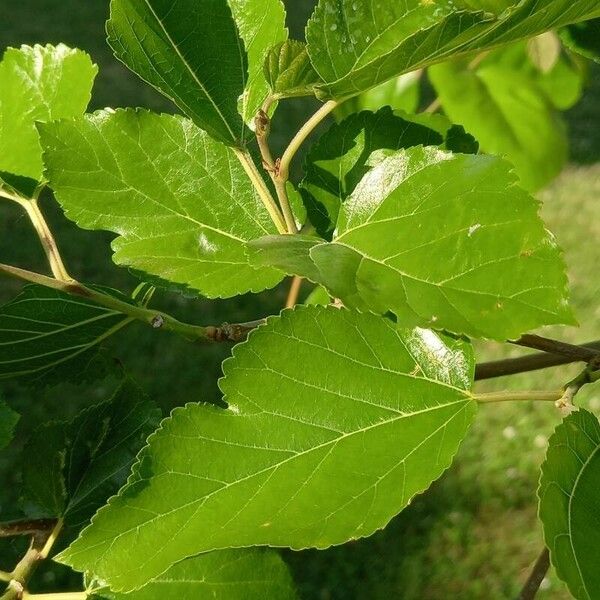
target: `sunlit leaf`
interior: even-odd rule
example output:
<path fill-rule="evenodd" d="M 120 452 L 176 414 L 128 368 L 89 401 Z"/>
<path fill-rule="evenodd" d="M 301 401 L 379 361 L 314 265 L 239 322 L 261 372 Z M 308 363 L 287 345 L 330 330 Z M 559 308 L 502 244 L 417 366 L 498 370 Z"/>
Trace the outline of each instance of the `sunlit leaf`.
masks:
<path fill-rule="evenodd" d="M 8 186 L 24 194 L 31 195 L 36 185 L 42 178 L 42 153 L 35 125 L 35 121 L 46 122 L 56 119 L 79 116 L 84 112 L 90 99 L 92 85 L 98 69 L 86 53 L 60 44 L 56 46 L 23 46 L 19 49 L 8 48 L 0 65 L 0 187 Z"/>
<path fill-rule="evenodd" d="M 221 385 L 228 409 L 197 403 L 176 410 L 151 439 L 126 488 L 95 516 L 91 526 L 57 559 L 80 570 L 91 569 L 115 590 L 132 590 L 164 572 L 171 565 L 188 556 L 216 549 L 256 545 L 323 548 L 371 534 L 382 527 L 448 467 L 473 417 L 476 406 L 469 393 L 473 376 L 473 357 L 468 344 L 427 331 L 398 329 L 393 322 L 376 316 L 332 308 L 302 306 L 273 318 L 250 335 L 248 342 L 235 347 L 233 358 L 225 362 Z"/>
<path fill-rule="evenodd" d="M 287 273 L 303 276 L 326 287 L 332 297 L 339 298 L 348 306 L 384 314 L 394 312 L 402 325 L 438 328 L 475 337 L 513 339 L 526 331 L 545 324 L 574 322 L 567 302 L 568 292 L 564 265 L 559 249 L 538 215 L 538 203 L 518 186 L 508 164 L 497 157 L 453 154 L 431 147 L 400 150 L 369 171 L 342 205 L 332 244 L 311 236 L 271 236 L 250 244 L 254 262 L 278 267 Z"/>
<path fill-rule="evenodd" d="M 125 594 L 112 592 L 106 588 L 101 588 L 94 592 L 91 598 L 97 600 L 201 600 L 205 598 L 215 600 L 294 600 L 296 596 L 292 580 L 286 565 L 274 550 L 249 549 L 247 550 L 226 550 L 207 553 L 184 560 L 174 565 L 167 571 L 138 590 Z"/>
<path fill-rule="evenodd" d="M 324 97 L 342 98 L 355 95 L 399 75 L 463 54 L 486 50 L 499 45 L 535 36 L 548 30 L 600 16 L 600 6 L 596 0 L 493 0 L 483 3 L 466 0 L 444 0 L 432 2 L 417 0 L 320 0 L 307 29 L 308 50 L 315 69 L 326 83 L 317 88 Z"/>
<path fill-rule="evenodd" d="M 249 265 L 245 249 L 246 242 L 276 230 L 265 208 L 232 150 L 213 140 L 190 121 L 177 116 L 157 115 L 145 111 L 119 110 L 99 112 L 81 119 L 44 125 L 41 129 L 48 179 L 67 216 L 82 228 L 110 230 L 120 235 L 113 243 L 115 262 L 177 284 L 186 285 L 209 297 L 227 297 L 271 287 L 281 279 L 281 274 L 269 269 L 256 270 Z"/>

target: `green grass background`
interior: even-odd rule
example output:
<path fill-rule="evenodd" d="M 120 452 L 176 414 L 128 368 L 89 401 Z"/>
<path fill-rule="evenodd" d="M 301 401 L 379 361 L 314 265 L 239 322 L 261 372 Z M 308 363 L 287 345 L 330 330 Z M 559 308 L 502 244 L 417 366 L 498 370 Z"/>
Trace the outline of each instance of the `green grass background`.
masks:
<path fill-rule="evenodd" d="M 551 405 L 518 404 L 481 407 L 477 421 L 449 472 L 382 531 L 368 539 L 325 551 L 285 552 L 303 600 L 400 599 L 412 600 L 479 599 L 497 600 L 514 598 L 543 545 L 536 517 L 536 485 L 547 439 L 560 417 Z M 546 333 L 579 343 L 600 337 L 599 287 L 596 267 L 599 253 L 600 225 L 596 208 L 600 195 L 600 70 L 592 69 L 586 97 L 568 116 L 572 147 L 572 164 L 554 184 L 540 194 L 545 219 L 565 251 L 572 287 L 572 301 L 583 328 L 551 329 Z M 61 41 L 87 50 L 101 67 L 91 107 L 143 106 L 162 111 L 172 111 L 172 106 L 113 59 L 104 41 L 104 22 L 108 9 L 107 0 L 0 0 L 0 47 Z M 217 399 L 220 363 L 230 350 L 224 346 L 193 346 L 176 337 L 136 326 L 111 341 L 112 350 L 167 414 L 172 407 L 191 401 Z M 13 447 L 0 456 L 0 520 L 19 518 L 20 483 L 18 464 L 20 445 L 31 430 L 49 419 L 64 418 L 109 394 L 114 382 L 109 380 L 93 387 L 65 385 L 45 392 L 33 391 L 14 383 L 2 384 L 1 395 L 23 415 Z M 70 270 L 82 280 L 132 290 L 136 280 L 110 262 L 109 234 L 81 232 L 63 218 L 51 196 L 42 200 Z M 225 301 L 192 300 L 160 292 L 154 303 L 184 319 L 205 324 L 249 320 L 277 312 L 285 299 L 285 285 L 272 292 Z M 0 203 L 0 254 L 2 261 L 38 270 L 45 269 L 42 253 L 26 219 L 16 206 Z M 488 383 L 480 389 L 542 389 L 562 386 L 574 372 L 573 366 Z M 275 144 L 280 147 L 315 106 L 309 101 L 283 103 L 277 115 Z M 79 578 L 58 567 L 45 565 L 36 576 L 34 589 L 49 591 L 59 586 L 76 586 Z M 313 0 L 288 0 L 291 34 L 301 38 L 304 23 L 314 4 Z M 10 569 L 16 556 L 23 550 L 23 540 L 0 543 L 0 569 Z M 548 600 L 570 598 L 564 587 L 551 572 L 538 597 Z M 519 350 L 497 345 L 479 345 L 479 360 L 519 354 Z M 0 279 L 0 301 L 7 301 L 19 291 L 19 283 Z M 592 410 L 600 411 L 600 391 L 589 389 L 580 396 Z"/>

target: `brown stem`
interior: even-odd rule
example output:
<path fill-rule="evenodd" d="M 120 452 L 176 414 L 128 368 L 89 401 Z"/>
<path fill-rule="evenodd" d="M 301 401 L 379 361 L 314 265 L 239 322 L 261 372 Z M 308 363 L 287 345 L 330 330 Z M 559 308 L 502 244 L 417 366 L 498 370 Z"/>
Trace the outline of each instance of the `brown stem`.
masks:
<path fill-rule="evenodd" d="M 537 560 L 530 575 L 516 600 L 533 600 L 538 592 L 539 588 L 547 573 L 550 565 L 550 560 L 548 548 L 544 548 Z"/>
<path fill-rule="evenodd" d="M 568 364 L 581 361 L 578 359 L 558 354 L 552 354 L 545 352 L 520 357 L 500 360 L 481 363 L 476 366 L 475 377 L 476 380 L 482 380 L 511 375 L 544 369 L 546 368 Z M 600 351 L 600 341 L 595 341 L 581 345 L 581 347 Z"/>
<path fill-rule="evenodd" d="M 0 537 L 12 537 L 26 535 L 34 535 L 51 531 L 57 525 L 57 519 L 36 519 L 34 520 L 23 520 L 4 523 L 0 523 Z"/>
<path fill-rule="evenodd" d="M 56 539 L 62 528 L 63 520 L 52 520 L 53 525 L 42 531 L 38 531 L 32 535 L 30 547 L 18 563 L 10 575 L 11 579 L 4 593 L 0 598 L 0 600 L 21 600 L 24 594 L 26 584 L 41 561 L 47 558 Z"/>
<path fill-rule="evenodd" d="M 600 350 L 592 348 L 570 344 L 564 342 L 530 334 L 525 334 L 518 339 L 509 342 L 513 344 L 525 347 L 532 348 L 556 355 L 561 355 L 575 361 L 590 362 L 600 356 Z"/>

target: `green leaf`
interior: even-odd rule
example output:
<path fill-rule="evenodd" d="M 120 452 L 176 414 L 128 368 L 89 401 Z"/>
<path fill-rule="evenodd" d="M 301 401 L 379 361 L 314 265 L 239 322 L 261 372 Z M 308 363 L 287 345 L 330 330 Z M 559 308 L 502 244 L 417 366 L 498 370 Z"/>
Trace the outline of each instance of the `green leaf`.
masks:
<path fill-rule="evenodd" d="M 396 1 L 390 0 L 320 0 L 307 29 L 308 51 L 315 69 L 326 83 L 318 87 L 321 96 L 339 98 L 355 95 L 399 75 L 466 53 L 486 50 L 499 45 L 534 36 L 552 29 L 600 16 L 600 6 L 596 0 L 519 0 L 482 3 L 463 0 L 442 0 L 433 2 L 417 0 Z"/>
<path fill-rule="evenodd" d="M 579 600 L 593 600 L 600 596 L 600 574 L 598 567 L 600 556 L 600 510 L 598 500 L 598 490 L 600 486 L 600 425 L 596 417 L 584 409 L 570 415 L 558 426 L 550 440 L 546 459 L 542 467 L 539 491 L 539 515 L 543 525 L 545 539 L 550 552 L 552 562 L 559 577 L 566 582 L 572 595 Z"/>
<path fill-rule="evenodd" d="M 111 17 L 107 25 L 108 41 L 118 58 L 133 71 L 169 98 L 200 127 L 215 139 L 231 146 L 243 146 L 246 133 L 244 123 L 251 120 L 266 97 L 269 88 L 261 70 L 269 46 L 287 38 L 287 31 L 284 26 L 285 12 L 281 0 L 208 0 L 201 2 L 194 0 L 111 0 Z"/>
<path fill-rule="evenodd" d="M 73 117 L 83 114 L 88 104 L 97 68 L 86 53 L 60 44 L 55 47 L 51 45 L 7 49 L 0 65 L 0 172 L 0 188 L 3 180 L 9 187 L 30 195 L 42 176 L 42 154 L 35 122 L 46 122 L 57 119 Z"/>
<path fill-rule="evenodd" d="M 125 381 L 110 400 L 86 409 L 70 422 L 54 422 L 44 425 L 33 434 L 24 450 L 23 461 L 23 477 L 26 508 L 36 516 L 64 517 L 67 527 L 78 529 L 88 521 L 94 513 L 125 481 L 135 457 L 144 444 L 149 434 L 158 426 L 160 411 L 154 404 L 146 399 L 138 388 L 130 381 Z"/>
<path fill-rule="evenodd" d="M 167 571 L 138 590 L 125 594 L 112 592 L 106 588 L 95 591 L 91 598 L 98 600 L 201 600 L 205 598 L 215 600 L 294 600 L 296 596 L 292 579 L 287 567 L 276 551 L 261 549 L 226 550 L 207 553 L 184 560 L 174 565 Z"/>
<path fill-rule="evenodd" d="M 566 45 L 575 52 L 600 64 L 600 18 L 592 20 L 568 26 L 561 32 L 561 36 Z"/>
<path fill-rule="evenodd" d="M 476 411 L 469 392 L 473 376 L 473 357 L 468 344 L 424 330 L 399 330 L 392 322 L 376 316 L 332 308 L 301 306 L 272 318 L 250 335 L 248 342 L 235 347 L 233 358 L 224 363 L 225 378 L 220 382 L 229 409 L 195 403 L 176 410 L 151 439 L 127 487 L 93 518 L 92 525 L 57 559 L 79 570 L 90 568 L 116 590 L 130 590 L 161 574 L 172 564 L 192 554 L 223 548 L 259 545 L 324 548 L 374 533 L 410 502 L 413 496 L 427 488 L 449 465 Z"/>
<path fill-rule="evenodd" d="M 111 0 L 111 19 L 107 22 L 108 42 L 118 59 L 133 71 L 169 98 L 200 127 L 217 140 L 232 146 L 243 146 L 244 124 L 238 112 L 238 98 L 243 94 L 247 75 L 247 58 L 227 0 L 209 0 L 201 3 L 196 0 Z"/>
<path fill-rule="evenodd" d="M 0 400 L 0 450 L 4 449 L 9 444 L 13 437 L 13 431 L 20 418 L 19 414 L 12 410 L 4 401 Z"/>
<path fill-rule="evenodd" d="M 245 249 L 246 242 L 277 230 L 232 150 L 214 141 L 190 121 L 179 116 L 157 115 L 145 111 L 119 110 L 99 112 L 74 121 L 63 121 L 42 126 L 41 131 L 48 179 L 67 216 L 84 229 L 106 229 L 120 235 L 113 243 L 115 262 L 178 284 L 186 285 L 209 297 L 228 297 L 272 287 L 281 279 L 281 274 L 273 270 L 257 270 L 249 265 Z"/>
<path fill-rule="evenodd" d="M 334 113 L 336 117 L 340 121 L 354 113 L 364 110 L 369 110 L 375 112 L 384 106 L 390 106 L 393 110 L 409 113 L 415 113 L 418 109 L 420 98 L 420 83 L 423 71 L 415 71 L 401 75 L 349 99 L 340 105 Z"/>
<path fill-rule="evenodd" d="M 73 379 L 80 381 L 104 372 L 105 367 L 98 355 L 98 346 L 107 338 L 132 321 L 121 313 L 101 307 L 85 299 L 37 285 L 27 285 L 16 299 L 0 308 L 0 380 L 24 376 L 27 383 L 38 385 Z M 115 291 L 102 288 L 103 292 L 118 295 Z"/>
<path fill-rule="evenodd" d="M 341 123 L 333 125 L 310 150 L 305 163 L 305 176 L 300 187 L 310 220 L 321 236 L 330 239 L 336 224 L 341 205 L 354 190 L 364 175 L 385 156 L 399 149 L 419 145 L 437 145 L 443 142 L 443 136 L 424 125 L 414 123 L 394 114 L 389 107 L 384 107 L 376 113 L 365 111 L 352 115 Z"/>
<path fill-rule="evenodd" d="M 278 99 L 291 97 L 313 95 L 315 86 L 322 81 L 311 64 L 305 43 L 294 40 L 288 40 L 275 46 L 268 52 L 264 66 L 264 73 L 274 97 Z"/>
<path fill-rule="evenodd" d="M 269 93 L 269 84 L 264 72 L 264 65 L 267 53 L 271 47 L 287 40 L 288 32 L 285 26 L 285 9 L 281 0 L 228 0 L 241 38 L 244 42 L 248 57 L 248 77 L 245 83 L 245 89 L 239 103 L 240 112 L 245 122 L 251 124 Z"/>
<path fill-rule="evenodd" d="M 565 165 L 568 155 L 568 142 L 565 124 L 547 96 L 545 91 L 528 73 L 494 61 L 486 62 L 473 71 L 465 61 L 440 64 L 429 69 L 429 75 L 444 109 L 451 120 L 462 125 L 478 139 L 485 152 L 506 156 L 513 164 L 523 186 L 529 190 L 537 190 L 555 178 Z"/>
<path fill-rule="evenodd" d="M 471 336 L 498 339 L 512 339 L 529 330 L 545 324 L 574 322 L 566 299 L 568 295 L 564 264 L 558 247 L 538 216 L 538 202 L 518 187 L 507 163 L 493 156 L 453 155 L 435 147 L 403 149 L 367 173 L 353 193 L 342 205 L 333 243 L 320 242 L 318 238 L 302 237 L 292 241 L 285 236 L 269 237 L 250 244 L 255 263 L 273 265 L 290 274 L 300 275 L 325 286 L 332 297 L 339 298 L 348 306 L 384 314 L 394 312 L 403 326 L 433 327 Z"/>

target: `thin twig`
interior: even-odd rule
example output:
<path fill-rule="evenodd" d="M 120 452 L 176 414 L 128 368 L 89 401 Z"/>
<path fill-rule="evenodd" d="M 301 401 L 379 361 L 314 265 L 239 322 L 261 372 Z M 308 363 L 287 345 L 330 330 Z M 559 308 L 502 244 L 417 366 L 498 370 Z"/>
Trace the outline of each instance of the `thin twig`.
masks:
<path fill-rule="evenodd" d="M 510 343 L 521 346 L 539 350 L 556 355 L 558 354 L 577 361 L 589 362 L 600 356 L 600 350 L 593 348 L 583 346 L 579 346 L 560 341 L 531 334 L 527 334 L 520 337 L 518 340 L 510 341 Z"/>
<path fill-rule="evenodd" d="M 11 573 L 11 578 L 5 591 L 0 600 L 21 600 L 24 596 L 26 584 L 41 561 L 47 558 L 62 528 L 63 523 L 62 519 L 53 521 L 53 526 L 43 531 L 36 532 L 32 537 L 30 547 Z"/>
<path fill-rule="evenodd" d="M 298 232 L 294 216 L 289 201 L 286 184 L 288 180 L 280 178 L 280 162 L 274 160 L 270 148 L 268 140 L 271 126 L 271 121 L 268 115 L 268 107 L 266 103 L 264 108 L 259 111 L 255 119 L 255 132 L 264 167 L 272 180 L 275 188 L 288 233 L 293 234 Z"/>
<path fill-rule="evenodd" d="M 302 278 L 298 276 L 294 276 L 291 282 L 288 295 L 286 301 L 285 308 L 293 308 L 297 304 L 300 291 L 302 283 Z"/>
<path fill-rule="evenodd" d="M 0 523 L 0 537 L 11 537 L 29 535 L 33 535 L 50 531 L 54 528 L 57 522 L 57 519 L 35 519 L 31 520 L 22 520 L 3 523 Z"/>
<path fill-rule="evenodd" d="M 54 237 L 40 209 L 36 198 L 31 199 L 20 203 L 25 210 L 40 240 L 42 246 L 47 257 L 52 273 L 57 280 L 68 281 L 72 279 L 65 267 L 56 242 Z"/>
<path fill-rule="evenodd" d="M 89 301 L 128 316 L 133 319 L 141 321 L 155 329 L 160 329 L 177 333 L 193 341 L 210 342 L 221 342 L 226 341 L 237 342 L 242 341 L 246 338 L 249 331 L 256 327 L 259 322 L 232 325 L 226 324 L 219 326 L 199 326 L 182 322 L 162 311 L 152 310 L 139 305 L 126 302 L 76 281 L 63 282 L 47 276 L 8 265 L 0 264 L 0 273 L 32 283 L 45 286 Z"/>
<path fill-rule="evenodd" d="M 318 125 L 336 108 L 341 104 L 342 100 L 337 101 L 331 100 L 321 106 L 319 110 L 305 123 L 292 140 L 285 151 L 278 166 L 278 175 L 282 181 L 286 181 L 289 177 L 289 169 L 292 161 L 298 150 Z"/>
<path fill-rule="evenodd" d="M 286 224 L 283 216 L 265 183 L 252 158 L 247 151 L 233 148 L 235 153 L 243 167 L 258 193 L 262 201 L 277 229 L 281 235 L 287 232 Z"/>
<path fill-rule="evenodd" d="M 530 575 L 516 600 L 533 600 L 538 592 L 539 588 L 547 573 L 550 566 L 550 558 L 548 549 L 545 547 L 537 559 Z"/>
<path fill-rule="evenodd" d="M 540 401 L 557 402 L 563 394 L 563 390 L 553 390 L 551 391 L 518 391 L 514 392 L 510 391 L 494 392 L 477 394 L 473 394 L 473 399 L 480 403 L 489 403 L 513 401 Z"/>
<path fill-rule="evenodd" d="M 481 363 L 476 366 L 475 375 L 475 380 L 483 380 L 539 370 L 557 366 L 564 365 L 580 361 L 579 359 L 557 354 L 542 352 L 519 357 Z M 595 341 L 580 345 L 581 347 L 600 351 L 600 341 Z"/>

